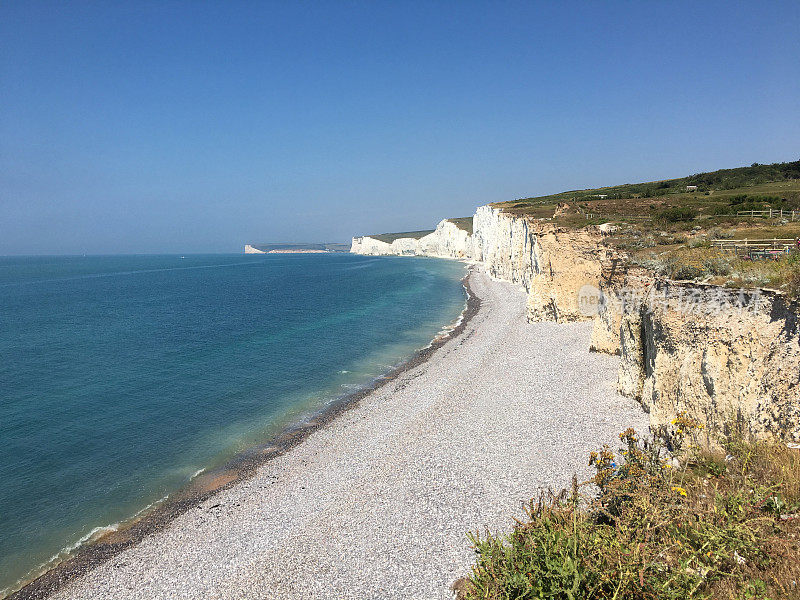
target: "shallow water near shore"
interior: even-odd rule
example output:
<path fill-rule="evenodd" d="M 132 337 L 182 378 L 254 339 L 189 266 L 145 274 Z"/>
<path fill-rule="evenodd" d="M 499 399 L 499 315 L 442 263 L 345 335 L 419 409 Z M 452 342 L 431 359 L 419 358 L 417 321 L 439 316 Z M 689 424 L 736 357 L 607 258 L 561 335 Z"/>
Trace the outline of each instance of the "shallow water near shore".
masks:
<path fill-rule="evenodd" d="M 235 255 L 0 258 L 0 382 L 0 479 L 0 591 L 65 549 L 78 543 L 96 530 L 127 519 L 185 484 L 200 472 L 227 461 L 232 455 L 277 433 L 284 426 L 367 384 L 423 347 L 445 326 L 457 319 L 465 304 L 460 280 L 466 272 L 460 263 L 435 259 L 315 254 L 250 256 Z"/>

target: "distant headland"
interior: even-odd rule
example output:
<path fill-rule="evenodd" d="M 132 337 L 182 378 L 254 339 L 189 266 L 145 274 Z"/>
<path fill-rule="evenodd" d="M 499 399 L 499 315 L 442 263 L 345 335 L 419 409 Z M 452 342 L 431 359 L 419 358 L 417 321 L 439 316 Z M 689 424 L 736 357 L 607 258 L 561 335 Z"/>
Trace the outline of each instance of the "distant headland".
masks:
<path fill-rule="evenodd" d="M 314 243 L 312 244 L 259 244 L 255 245 L 247 244 L 244 247 L 244 254 L 298 254 L 321 253 L 350 252 L 350 244 L 332 243 Z"/>

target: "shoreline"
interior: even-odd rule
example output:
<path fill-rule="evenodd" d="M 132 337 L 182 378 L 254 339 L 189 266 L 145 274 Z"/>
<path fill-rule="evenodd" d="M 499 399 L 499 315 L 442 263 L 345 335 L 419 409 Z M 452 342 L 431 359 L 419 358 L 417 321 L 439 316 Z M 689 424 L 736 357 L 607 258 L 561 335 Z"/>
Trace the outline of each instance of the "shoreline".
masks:
<path fill-rule="evenodd" d="M 467 275 L 461 280 L 465 296 L 465 307 L 452 328 L 444 327 L 428 345 L 418 350 L 405 361 L 358 390 L 344 395 L 299 422 L 290 424 L 274 437 L 241 451 L 224 464 L 209 471 L 202 469 L 182 487 L 131 517 L 128 521 L 99 528 L 92 531 L 110 529 L 107 533 L 81 543 L 62 560 L 51 567 L 43 566 L 44 571 L 2 599 L 7 600 L 37 600 L 49 597 L 74 580 L 168 526 L 177 518 L 221 492 L 244 482 L 253 477 L 261 466 L 281 456 L 302 443 L 313 433 L 322 429 L 344 414 L 357 406 L 362 400 L 408 371 L 426 362 L 445 343 L 461 335 L 469 322 L 478 312 L 482 301 L 471 291 L 470 282 L 475 266 L 470 266 Z"/>
<path fill-rule="evenodd" d="M 467 532 L 507 532 L 525 504 L 543 489 L 568 487 L 573 475 L 588 480 L 587 452 L 618 441 L 618 433 L 629 426 L 645 431 L 648 418 L 637 402 L 617 395 L 614 377 L 619 360 L 586 351 L 591 324 L 526 323 L 525 291 L 519 286 L 494 280 L 479 266 L 470 277 L 470 294 L 481 300 L 480 308 L 456 337 L 441 341 L 425 360 L 392 378 L 287 451 L 262 464 L 251 477 L 233 485 L 219 478 L 220 492 L 179 515 L 170 524 L 61 587 L 50 600 L 150 600 L 157 598 L 239 600 L 249 598 L 307 599 L 422 598 L 452 600 L 451 583 L 469 573 L 476 557 L 467 538 Z"/>

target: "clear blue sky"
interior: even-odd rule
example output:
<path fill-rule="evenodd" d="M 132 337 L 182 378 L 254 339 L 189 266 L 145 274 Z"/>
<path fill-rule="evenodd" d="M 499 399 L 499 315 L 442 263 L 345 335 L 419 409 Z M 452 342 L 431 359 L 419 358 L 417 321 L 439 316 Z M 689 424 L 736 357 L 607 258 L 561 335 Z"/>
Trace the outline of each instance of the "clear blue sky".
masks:
<path fill-rule="evenodd" d="M 348 240 L 351 235 L 432 227 L 441 217 L 470 215 L 477 204 L 578 188 L 672 177 L 719 168 L 800 159 L 800 2 L 380 2 L 47 2 L 3 0 L 0 11 L 0 254 L 240 251 L 244 242 Z"/>

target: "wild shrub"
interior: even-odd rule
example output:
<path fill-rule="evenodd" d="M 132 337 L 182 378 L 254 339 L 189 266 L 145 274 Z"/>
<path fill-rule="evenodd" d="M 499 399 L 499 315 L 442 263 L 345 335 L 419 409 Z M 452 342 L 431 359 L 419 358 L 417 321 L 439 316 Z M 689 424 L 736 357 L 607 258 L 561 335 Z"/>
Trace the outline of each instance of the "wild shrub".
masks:
<path fill-rule="evenodd" d="M 702 426 L 682 413 L 673 423 L 670 436 L 673 453 L 668 455 L 662 447 L 641 440 L 631 428 L 619 435 L 625 446 L 617 453 L 607 446 L 589 455 L 596 474 L 590 481 L 558 494 L 542 495 L 526 507 L 526 517 L 506 536 L 470 535 L 478 559 L 467 582 L 462 586 L 462 597 L 472 600 L 516 599 L 681 600 L 687 598 L 744 599 L 800 598 L 800 518 L 800 452 L 776 443 L 758 443 L 735 439 L 724 440 L 721 451 L 701 450 L 695 442 Z M 584 491 L 587 486 L 597 491 L 593 494 Z"/>
<path fill-rule="evenodd" d="M 659 211 L 654 214 L 654 221 L 663 224 L 690 221 L 697 217 L 698 213 L 695 209 L 688 207 L 675 207 Z"/>
<path fill-rule="evenodd" d="M 699 235 L 691 238 L 688 240 L 687 245 L 690 248 L 711 248 L 711 242 L 708 237 L 703 235 Z"/>
<path fill-rule="evenodd" d="M 787 265 L 786 272 L 784 278 L 787 295 L 792 299 L 796 299 L 800 298 L 800 261 L 796 260 Z"/>

